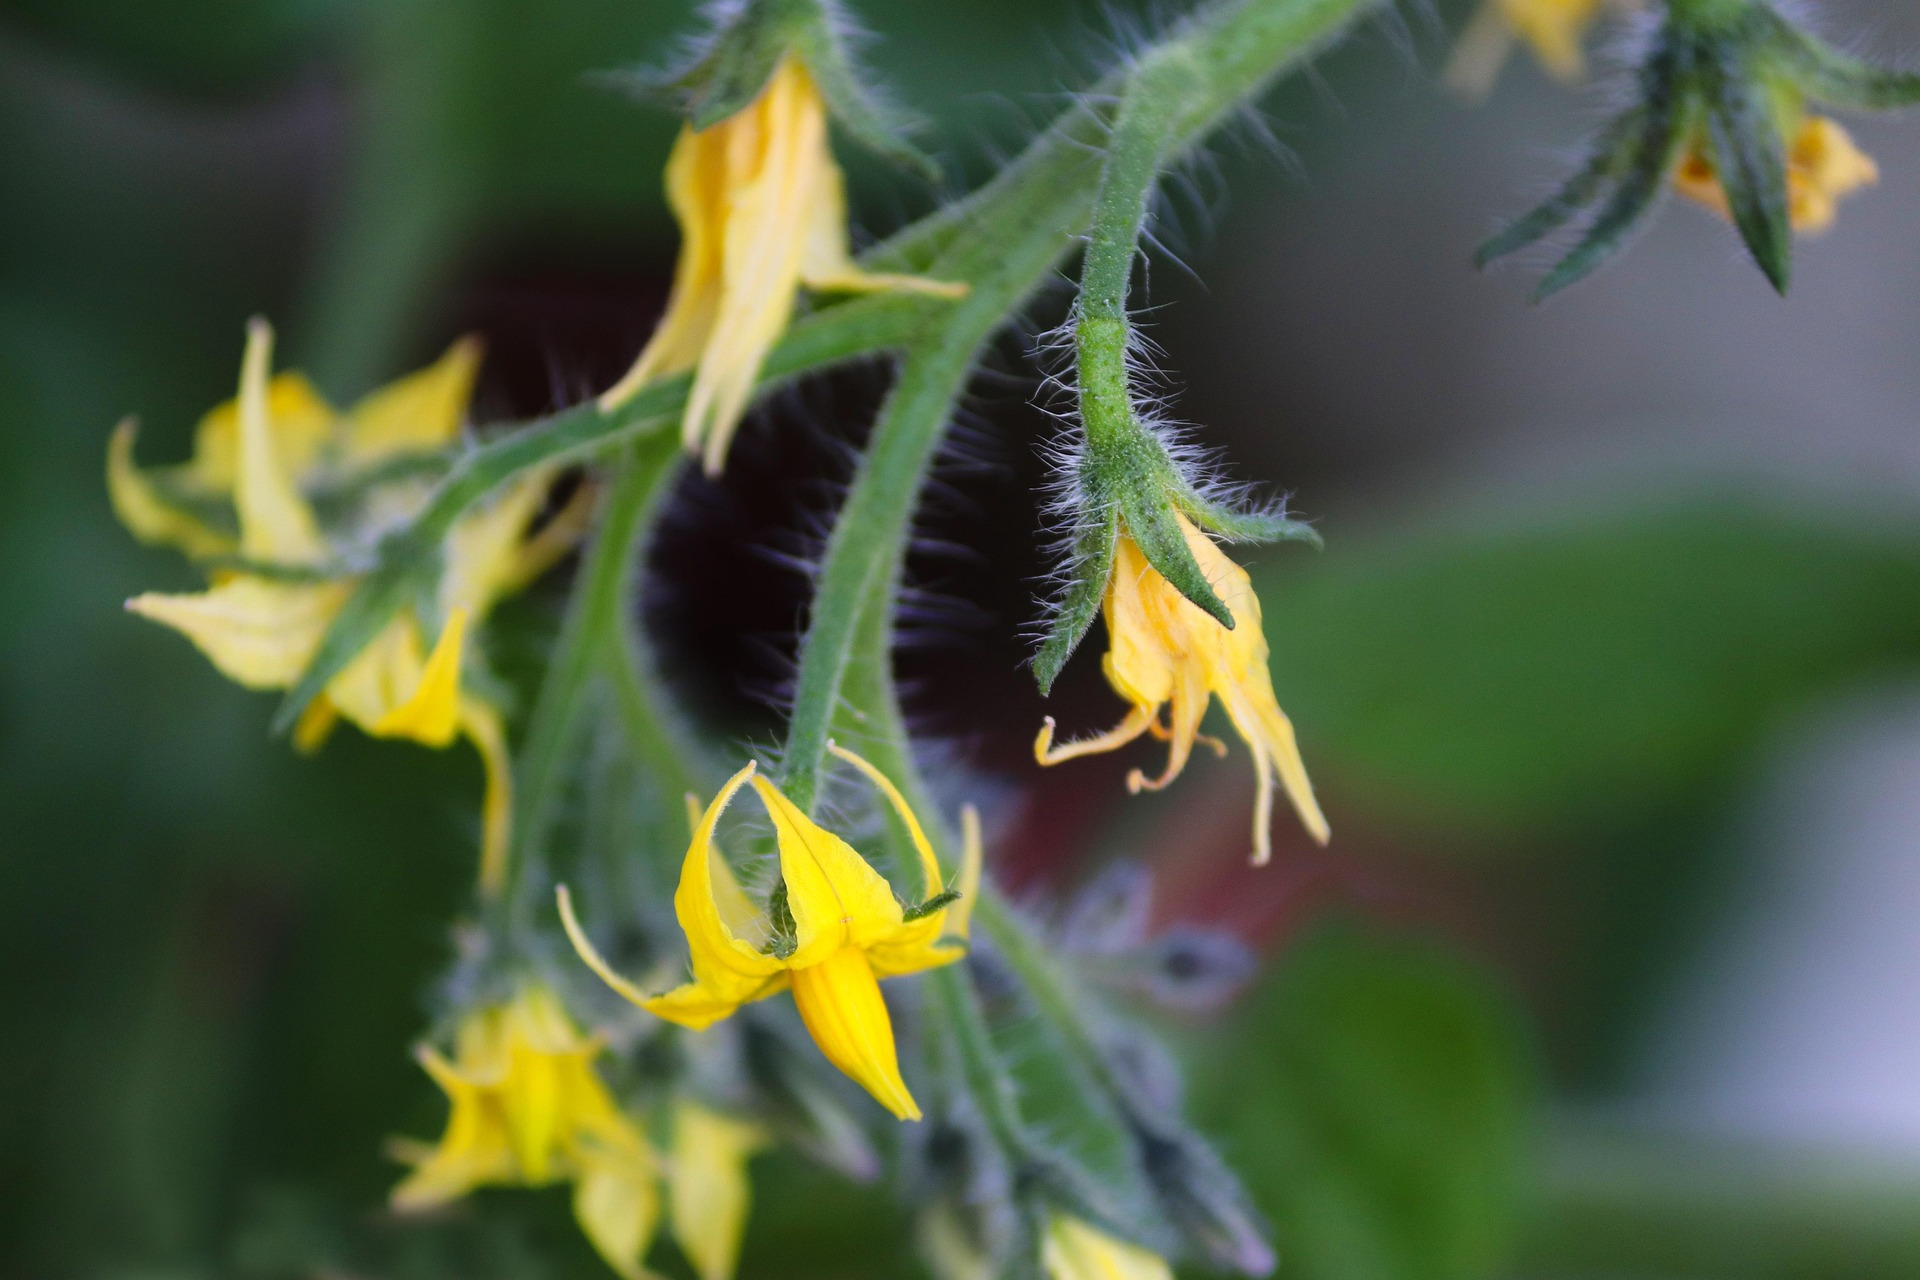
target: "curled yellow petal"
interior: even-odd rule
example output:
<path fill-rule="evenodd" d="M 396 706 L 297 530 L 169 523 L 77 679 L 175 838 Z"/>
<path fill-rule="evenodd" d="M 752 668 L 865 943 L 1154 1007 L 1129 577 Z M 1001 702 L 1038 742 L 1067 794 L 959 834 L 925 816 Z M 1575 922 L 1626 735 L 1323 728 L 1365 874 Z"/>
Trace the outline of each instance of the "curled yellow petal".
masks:
<path fill-rule="evenodd" d="M 323 562 L 328 554 L 312 512 L 295 483 L 275 439 L 268 386 L 273 340 L 272 329 L 263 319 L 250 320 L 239 391 L 237 469 L 234 496 L 241 530 L 240 550 L 248 558 L 271 563 L 306 565 Z"/>
<path fill-rule="evenodd" d="M 826 1058 L 861 1086 L 900 1120 L 920 1120 L 921 1112 L 901 1077 L 890 1017 L 877 981 L 862 949 L 846 945 L 818 963 L 792 971 L 794 1000 L 808 1031 Z"/>
<path fill-rule="evenodd" d="M 107 484 L 111 505 L 124 526 L 144 543 L 175 546 L 191 557 L 202 558 L 230 555 L 237 549 L 234 538 L 214 529 L 195 516 L 166 500 L 132 458 L 138 423 L 130 417 L 118 423 L 108 443 Z"/>
<path fill-rule="evenodd" d="M 339 715 L 331 700 L 323 693 L 316 696 L 302 713 L 292 733 L 292 742 L 297 752 L 310 755 L 320 750 L 338 722 Z"/>
<path fill-rule="evenodd" d="M 896 786 L 887 776 L 865 759 L 833 742 L 828 742 L 828 750 L 834 756 L 854 766 L 883 794 L 906 828 L 920 861 L 923 880 L 922 890 L 925 895 L 932 896 L 944 888 L 944 880 L 938 859 L 919 821 Z"/>
<path fill-rule="evenodd" d="M 785 963 L 796 969 L 811 965 L 846 947 L 863 947 L 884 940 L 902 926 L 902 909 L 887 881 L 851 845 L 812 821 L 777 788 L 761 777 L 752 781 L 773 822 L 780 855 L 781 872 L 795 926 L 796 947 Z"/>
<path fill-rule="evenodd" d="M 673 1235 L 701 1280 L 731 1280 L 734 1274 L 752 1197 L 746 1162 L 766 1141 L 761 1127 L 729 1117 L 682 1098 L 675 1105 L 668 1181 L 670 1222 Z"/>
<path fill-rule="evenodd" d="M 660 996 L 648 997 L 612 969 L 593 947 L 572 916 L 570 903 L 562 896 L 563 918 L 575 949 L 590 967 L 620 994 L 663 1019 L 697 1030 L 731 1014 L 740 1005 L 784 989 L 787 974 L 781 961 L 761 951 L 752 939 L 766 930 L 724 866 L 714 840 L 714 829 L 731 798 L 755 775 L 756 766 L 750 762 L 729 779 L 703 813 L 691 839 L 674 899 L 676 915 L 687 936 L 693 980 Z M 716 883 L 733 886 L 733 892 L 716 892 Z"/>
<path fill-rule="evenodd" d="M 1054 746 L 1052 720 L 1047 720 L 1035 742 L 1037 762 L 1049 766 L 1077 756 L 1115 749 L 1149 733 L 1170 742 L 1167 763 L 1158 777 L 1136 770 L 1127 779 L 1131 791 L 1159 789 L 1180 776 L 1197 742 L 1223 748 L 1198 732 L 1210 700 L 1217 697 L 1253 756 L 1258 784 L 1253 839 L 1255 864 L 1270 859 L 1272 798 L 1276 776 L 1310 835 L 1324 845 L 1331 834 L 1307 777 L 1292 727 L 1274 696 L 1259 603 L 1248 575 L 1183 515 L 1175 515 L 1201 572 L 1233 613 L 1237 625 L 1231 631 L 1193 604 L 1153 568 L 1135 541 L 1122 530 L 1103 608 L 1110 644 L 1102 664 L 1111 686 L 1130 706 L 1117 728 L 1090 739 Z M 1158 721 L 1162 706 L 1167 709 L 1167 724 Z"/>
<path fill-rule="evenodd" d="M 978 810 L 969 803 L 961 808 L 962 846 L 961 866 L 955 885 L 960 897 L 946 909 L 944 926 L 947 936 L 965 939 L 969 937 L 971 916 L 974 904 L 981 890 L 983 875 L 983 854 L 981 825 Z"/>
<path fill-rule="evenodd" d="M 825 102 L 804 64 L 789 55 L 780 60 L 760 94 L 738 113 L 704 130 L 682 129 L 665 172 L 668 201 L 682 230 L 683 244 L 666 314 L 629 373 L 600 398 L 602 409 L 615 409 L 656 378 L 692 369 L 694 378 L 682 420 L 683 440 L 716 474 L 750 401 L 765 357 L 787 327 L 801 281 L 826 289 L 914 288 L 951 297 L 966 291 L 963 284 L 863 273 L 848 259 L 843 179 L 829 149 Z"/>
<path fill-rule="evenodd" d="M 453 609 L 435 646 L 427 658 L 413 693 L 404 701 L 387 710 L 370 728 L 373 736 L 409 738 L 432 747 L 444 747 L 453 741 L 459 726 L 459 681 L 468 614 L 464 608 Z"/>
<path fill-rule="evenodd" d="M 1119 1239 L 1077 1217 L 1063 1213 L 1053 1213 L 1042 1246 L 1042 1262 L 1050 1280 L 1172 1280 L 1172 1272 L 1163 1258 L 1147 1249 Z"/>

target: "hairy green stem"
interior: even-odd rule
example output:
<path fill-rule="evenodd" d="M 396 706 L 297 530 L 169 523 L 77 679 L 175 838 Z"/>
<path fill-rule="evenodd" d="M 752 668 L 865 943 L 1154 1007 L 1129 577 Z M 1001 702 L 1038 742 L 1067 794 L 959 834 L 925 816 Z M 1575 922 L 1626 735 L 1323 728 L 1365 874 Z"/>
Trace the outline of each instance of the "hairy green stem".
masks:
<path fill-rule="evenodd" d="M 642 535 L 678 473 L 678 443 L 665 433 L 630 444 L 613 469 L 611 481 L 602 499 L 597 529 L 576 581 L 568 614 L 550 658 L 516 768 L 516 797 L 507 895 L 515 921 L 523 924 L 534 905 L 527 900 L 530 892 L 545 890 L 524 875 L 530 854 L 544 842 L 567 752 L 577 730 L 586 693 L 611 656 L 625 663 L 629 656 L 627 634 L 630 592 L 644 540 Z M 686 772 L 678 753 L 664 740 L 661 716 L 649 711 L 626 716 L 637 749 L 668 781 Z"/>
<path fill-rule="evenodd" d="M 898 381 L 884 406 L 828 545 L 801 650 L 795 699 L 783 756 L 782 787 L 803 810 L 815 805 L 828 735 L 838 711 L 861 610 L 871 586 L 898 571 L 922 483 L 978 351 L 999 325 L 1022 306 L 1089 225 L 1102 154 L 1089 144 L 1103 144 L 1110 129 L 1091 100 L 1072 110 L 979 193 L 876 251 L 875 265 L 900 265 L 971 283 L 971 292 L 911 343 Z M 1177 104 L 1162 148 L 1167 154 L 1191 142 L 1225 113 L 1310 53 L 1365 7 L 1365 0 L 1245 0 L 1215 7 L 1183 24 L 1144 60 L 1169 66 L 1191 62 L 1195 92 Z"/>

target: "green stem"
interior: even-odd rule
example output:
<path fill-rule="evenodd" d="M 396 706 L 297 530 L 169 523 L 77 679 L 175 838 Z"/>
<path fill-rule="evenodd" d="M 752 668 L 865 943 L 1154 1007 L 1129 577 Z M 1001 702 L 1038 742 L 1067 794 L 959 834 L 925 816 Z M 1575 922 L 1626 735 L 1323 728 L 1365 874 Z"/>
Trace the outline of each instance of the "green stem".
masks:
<path fill-rule="evenodd" d="M 575 586 L 570 607 L 550 660 L 515 769 L 516 795 L 507 899 L 515 921 L 524 924 L 536 905 L 526 900 L 533 883 L 524 871 L 546 838 L 562 770 L 577 729 L 585 695 L 610 652 L 624 658 L 629 591 L 644 540 L 641 535 L 678 472 L 679 449 L 670 435 L 663 434 L 631 444 L 616 466 L 602 502 L 598 527 Z M 636 744 L 655 766 L 677 767 L 678 754 L 661 741 L 663 731 L 657 718 L 648 721 Z M 639 724 L 641 716 L 629 713 L 629 724 Z"/>
<path fill-rule="evenodd" d="M 1145 64 L 1132 75 L 1112 130 L 1084 257 L 1075 328 L 1081 417 L 1090 448 L 1112 447 L 1123 437 L 1141 429 L 1132 412 L 1127 367 L 1131 333 L 1127 310 L 1133 266 L 1151 198 L 1172 145 L 1180 108 L 1199 86 L 1190 57 L 1168 54 Z"/>
<path fill-rule="evenodd" d="M 942 278 L 968 280 L 972 291 L 911 344 L 900 377 L 878 420 L 827 549 L 801 650 L 795 700 L 783 757 L 782 787 L 803 810 L 815 805 L 829 731 L 838 713 L 861 610 L 871 586 L 893 574 L 902 560 L 919 492 L 951 411 L 981 346 L 1048 276 L 1089 223 L 1100 153 L 1088 144 L 1104 142 L 1109 128 L 1090 102 L 1071 111 L 975 196 L 907 231 L 871 256 L 876 265 L 910 265 Z M 1361 11 L 1367 0 L 1247 0 L 1211 9 L 1183 24 L 1146 59 L 1169 67 L 1190 62 L 1196 90 L 1177 104 L 1164 146 L 1167 153 L 1192 142 L 1228 110 L 1306 56 Z"/>

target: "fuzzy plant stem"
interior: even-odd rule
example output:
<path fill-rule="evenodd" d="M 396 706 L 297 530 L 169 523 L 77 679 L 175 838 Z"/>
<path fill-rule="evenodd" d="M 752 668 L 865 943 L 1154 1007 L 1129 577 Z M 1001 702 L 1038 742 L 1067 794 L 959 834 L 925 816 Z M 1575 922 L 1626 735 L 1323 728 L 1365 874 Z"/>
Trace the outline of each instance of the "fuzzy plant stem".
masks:
<path fill-rule="evenodd" d="M 1113 120 L 1102 114 L 1099 95 L 1069 112 L 983 190 L 876 253 L 876 265 L 899 263 L 943 278 L 969 281 L 970 295 L 933 320 L 920 338 L 909 343 L 898 382 L 884 406 L 828 544 L 800 653 L 795 695 L 782 761 L 781 784 L 795 804 L 809 811 L 818 800 L 822 762 L 841 700 L 862 606 L 872 585 L 896 573 L 909 540 L 912 512 L 952 410 L 982 345 L 1039 287 L 1089 226 Z M 1367 7 L 1363 0 L 1243 0 L 1213 7 L 1187 21 L 1139 59 L 1142 68 L 1188 64 L 1187 94 L 1167 94 L 1160 155 L 1194 142 L 1223 115 L 1311 53 Z M 1108 103 L 1123 85 L 1116 83 L 1100 86 Z"/>
<path fill-rule="evenodd" d="M 569 747 L 578 728 L 585 699 L 597 673 L 617 664 L 635 688 L 616 695 L 634 749 L 672 794 L 687 789 L 689 749 L 672 740 L 673 716 L 648 690 L 636 667 L 628 626 L 637 567 L 657 512 L 680 469 L 681 452 L 668 432 L 629 444 L 610 469 L 595 534 L 579 571 L 568 612 L 550 659 L 515 769 L 516 794 L 507 899 L 513 926 L 526 928 L 537 905 L 544 905 L 546 886 L 526 872 L 545 839 Z"/>

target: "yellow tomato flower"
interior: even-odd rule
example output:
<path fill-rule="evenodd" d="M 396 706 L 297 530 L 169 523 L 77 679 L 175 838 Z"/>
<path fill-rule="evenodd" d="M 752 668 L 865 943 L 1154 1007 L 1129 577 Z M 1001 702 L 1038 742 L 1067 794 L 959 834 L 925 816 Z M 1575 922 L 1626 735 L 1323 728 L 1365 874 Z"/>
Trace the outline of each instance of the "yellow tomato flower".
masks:
<path fill-rule="evenodd" d="M 415 1168 L 391 1193 L 395 1210 L 410 1213 L 441 1206 L 483 1185 L 544 1185 L 558 1181 L 573 1181 L 575 1217 L 602 1257 L 623 1276 L 637 1279 L 658 1218 L 658 1161 L 640 1129 L 618 1106 L 591 1064 L 603 1046 L 597 1039 L 581 1035 L 552 991 L 530 983 L 506 1004 L 481 1007 L 457 1028 L 453 1061 L 424 1045 L 416 1053 L 423 1067 L 447 1095 L 451 1109 L 446 1129 L 438 1145 L 398 1143 L 395 1150 Z"/>
<path fill-rule="evenodd" d="M 729 780 L 703 814 L 689 847 L 674 900 L 677 917 L 688 939 L 693 980 L 651 998 L 611 969 L 580 930 L 564 888 L 559 896 L 563 922 L 581 958 L 622 995 L 664 1019 L 699 1031 L 742 1006 L 790 988 L 803 1021 L 825 1056 L 899 1118 L 917 1120 L 922 1116 L 899 1071 L 891 1020 L 878 981 L 940 966 L 962 958 L 965 940 L 944 904 L 932 910 L 905 911 L 890 886 L 847 842 L 816 824 L 749 763 Z M 779 853 L 780 882 L 765 908 L 750 900 L 714 843 L 714 827 L 734 794 L 750 782 L 773 821 Z M 855 766 L 883 793 L 910 833 L 928 887 L 943 885 L 939 862 L 917 820 L 892 782 L 859 756 L 834 745 L 833 754 Z M 978 842 L 965 850 L 961 884 L 977 884 Z"/>
<path fill-rule="evenodd" d="M 1211 697 L 1217 697 L 1253 755 L 1258 782 L 1254 821 L 1254 864 L 1269 861 L 1274 779 L 1276 773 L 1304 824 L 1317 841 L 1324 844 L 1330 836 L 1300 756 L 1292 725 L 1279 707 L 1272 687 L 1259 604 L 1247 574 L 1184 516 L 1174 515 L 1204 576 L 1232 612 L 1237 624 L 1231 631 L 1193 604 L 1153 568 L 1126 530 L 1121 531 L 1104 602 L 1109 648 L 1102 663 L 1111 687 L 1132 706 L 1120 725 L 1093 738 L 1054 746 L 1055 721 L 1048 716 L 1035 742 L 1035 755 L 1041 766 L 1116 749 L 1148 733 L 1171 744 L 1168 762 L 1161 776 L 1152 779 L 1136 768 L 1127 779 L 1130 791 L 1159 790 L 1180 775 L 1196 742 L 1203 741 L 1224 755 L 1225 746 L 1198 734 Z M 1169 709 L 1169 724 L 1159 720 L 1162 706 Z"/>
<path fill-rule="evenodd" d="M 182 632 L 229 678 L 251 689 L 286 689 L 301 676 L 354 585 L 350 578 L 326 576 L 341 558 L 321 530 L 305 487 L 370 474 L 412 456 L 445 449 L 459 432 L 479 359 L 475 343 L 459 343 L 437 364 L 369 396 L 345 415 L 337 415 L 297 373 L 269 379 L 273 332 L 258 320 L 250 326 L 239 396 L 202 419 L 190 463 L 149 474 L 133 465 L 133 425 L 123 422 L 109 447 L 108 490 L 123 521 L 142 540 L 171 544 L 197 557 L 239 557 L 241 568 L 216 567 L 208 591 L 182 594 L 147 593 L 128 601 L 128 609 Z M 510 779 L 504 732 L 496 709 L 460 686 L 468 630 L 504 595 L 519 588 L 563 554 L 575 529 L 572 520 L 558 519 L 530 538 L 526 534 L 546 500 L 552 474 L 536 471 L 457 524 L 445 545 L 445 569 L 430 610 L 402 610 L 328 686 L 296 728 L 295 745 L 311 751 L 342 716 L 374 736 L 406 738 L 441 748 L 463 733 L 479 749 L 487 776 L 481 880 L 489 890 L 502 880 L 510 814 Z M 402 479 L 386 487 L 382 519 L 405 520 L 425 502 L 430 491 L 423 481 Z M 230 505 L 238 529 L 230 534 L 201 512 Z"/>
<path fill-rule="evenodd" d="M 701 1280 L 730 1280 L 735 1271 L 752 1198 L 746 1163 L 767 1142 L 761 1127 L 726 1116 L 682 1097 L 674 1106 L 668 1177 L 669 1218 L 673 1235 Z"/>
<path fill-rule="evenodd" d="M 616 408 L 656 378 L 694 369 L 693 383 L 683 418 L 683 438 L 711 475 L 720 472 L 733 433 L 748 407 L 763 360 L 789 324 L 799 285 L 838 292 L 906 288 L 948 297 L 964 294 L 966 285 L 860 270 L 850 258 L 843 177 L 829 150 L 827 112 L 821 93 L 803 64 L 790 55 L 783 57 L 753 103 L 703 131 L 684 126 L 665 170 L 668 201 L 682 230 L 683 243 L 665 316 L 629 373 L 599 400 L 604 409 Z"/>
<path fill-rule="evenodd" d="M 1050 1280 L 1172 1280 L 1172 1270 L 1163 1258 L 1147 1249 L 1119 1239 L 1083 1220 L 1068 1214 L 1056 1212 L 1052 1214 L 1042 1245 L 1042 1262 Z"/>
<path fill-rule="evenodd" d="M 1785 155 L 1789 219 L 1794 231 L 1810 234 L 1822 232 L 1833 224 L 1840 200 L 1860 188 L 1878 183 L 1879 172 L 1875 161 L 1859 149 L 1844 128 L 1830 118 L 1814 115 L 1800 117 L 1782 133 L 1791 136 Z M 1673 187 L 1678 193 L 1730 219 L 1730 204 L 1719 180 L 1706 136 L 1697 136 L 1672 175 Z"/>
<path fill-rule="evenodd" d="M 1599 13 L 1602 0 L 1484 0 L 1456 44 L 1444 76 L 1449 85 L 1470 97 L 1482 97 L 1489 91 L 1517 41 L 1524 41 L 1547 71 L 1561 81 L 1574 81 L 1586 73 L 1581 41 Z"/>

